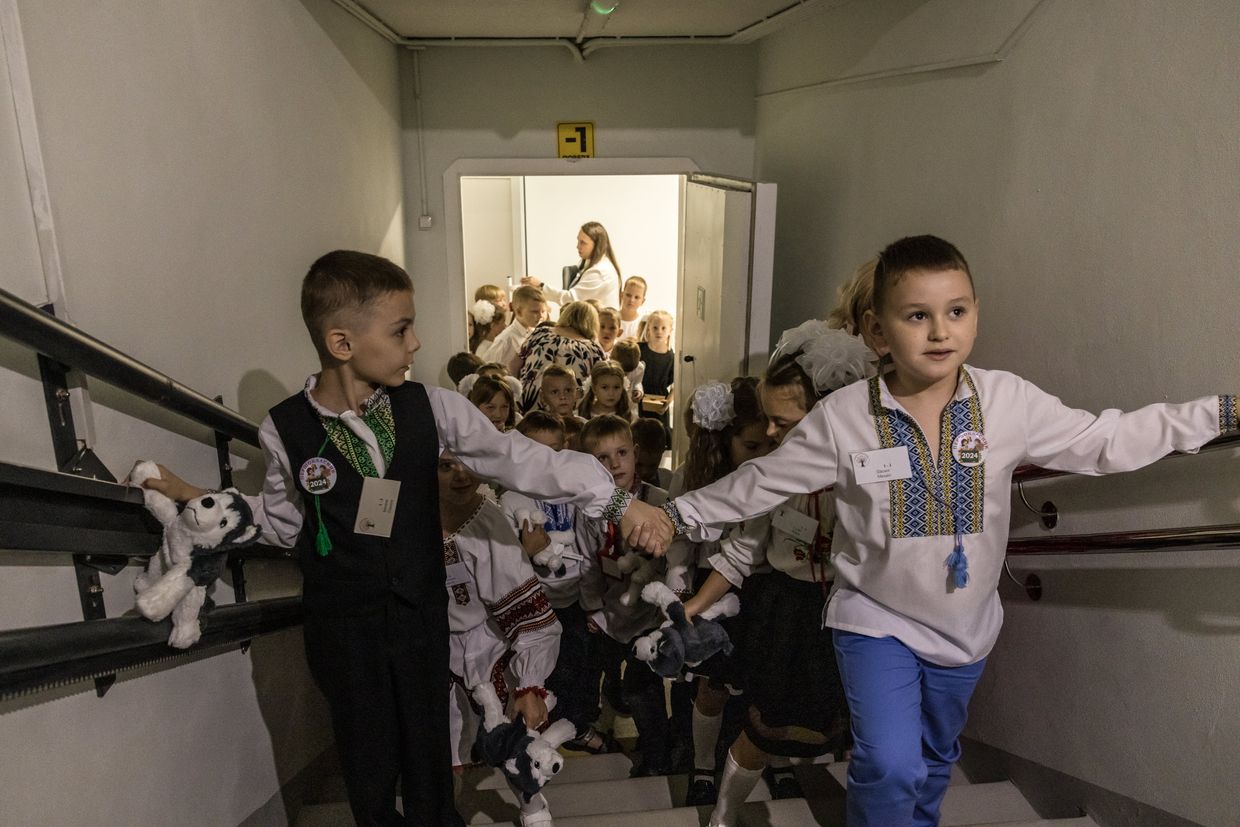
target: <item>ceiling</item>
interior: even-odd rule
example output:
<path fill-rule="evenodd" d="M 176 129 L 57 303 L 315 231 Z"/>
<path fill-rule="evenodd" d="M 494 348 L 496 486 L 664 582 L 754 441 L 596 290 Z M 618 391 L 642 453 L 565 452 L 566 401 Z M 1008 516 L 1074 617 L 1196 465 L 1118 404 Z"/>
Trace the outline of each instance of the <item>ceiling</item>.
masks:
<path fill-rule="evenodd" d="M 819 4 L 819 0 L 592 0 L 496 0 L 335 0 L 339 4 L 365 20 L 397 42 L 411 42 L 446 39 L 568 39 L 579 44 L 598 38 L 678 38 L 699 37 L 746 42 L 784 24 L 789 16 L 805 8 Z M 614 7 L 610 14 L 600 14 L 596 9 Z"/>

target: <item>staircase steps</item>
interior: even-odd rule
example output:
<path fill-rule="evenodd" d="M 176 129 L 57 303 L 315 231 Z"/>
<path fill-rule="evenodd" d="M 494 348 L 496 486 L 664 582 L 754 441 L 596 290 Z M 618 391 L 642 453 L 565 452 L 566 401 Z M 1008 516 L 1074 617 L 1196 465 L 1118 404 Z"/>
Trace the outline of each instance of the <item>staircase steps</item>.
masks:
<path fill-rule="evenodd" d="M 557 827 L 701 827 L 706 824 L 711 807 L 680 807 L 688 781 L 686 775 L 628 779 L 631 761 L 626 755 L 570 755 L 561 773 L 544 789 Z M 846 763 L 816 764 L 795 768 L 807 798 L 774 801 L 761 781 L 740 814 L 742 827 L 843 827 L 847 767 Z M 952 781 L 943 804 L 942 827 L 1097 827 L 1089 818 L 1042 820 L 1010 782 L 971 784 L 959 770 L 953 769 Z M 469 824 L 514 825 L 518 823 L 514 797 L 497 771 L 481 768 L 465 772 L 458 796 L 458 810 Z M 333 827 L 352 824 L 341 781 L 336 777 L 323 786 L 316 797 L 321 803 L 303 806 L 296 827 Z"/>

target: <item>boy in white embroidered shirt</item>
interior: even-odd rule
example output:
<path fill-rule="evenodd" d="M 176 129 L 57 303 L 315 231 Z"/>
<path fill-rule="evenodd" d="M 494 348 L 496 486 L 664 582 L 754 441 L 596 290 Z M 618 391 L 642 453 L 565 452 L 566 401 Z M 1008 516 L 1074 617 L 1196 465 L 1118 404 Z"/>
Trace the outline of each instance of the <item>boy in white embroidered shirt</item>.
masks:
<path fill-rule="evenodd" d="M 274 407 L 258 431 L 268 467 L 261 496 L 247 497 L 267 543 L 296 550 L 303 574 L 304 641 L 310 673 L 328 701 L 351 808 L 358 823 L 463 825 L 453 806 L 448 703 L 448 622 L 438 513 L 433 496 L 439 455 L 450 448 L 469 469 L 506 487 L 577 505 L 586 512 L 617 519 L 640 540 L 643 527 L 626 516 L 630 494 L 616 489 L 610 474 L 591 458 L 553 451 L 517 435 L 503 435 L 459 393 L 405 380 L 419 343 L 413 330 L 415 312 L 412 280 L 404 270 L 383 257 L 340 249 L 318 258 L 302 281 L 301 311 L 322 367 L 300 391 Z M 162 477 L 143 484 L 181 502 L 207 493 L 161 468 Z M 366 511 L 380 496 L 393 504 L 386 533 Z M 306 468 L 331 467 L 329 485 L 307 488 Z M 404 805 L 403 819 L 395 808 L 398 778 Z"/>
<path fill-rule="evenodd" d="M 855 746 L 849 771 L 848 824 L 936 824 L 972 692 L 999 631 L 1003 612 L 996 592 L 1008 538 L 1011 471 L 1024 462 L 1088 475 L 1136 469 L 1172 451 L 1194 451 L 1221 433 L 1237 430 L 1235 397 L 1215 395 L 1184 404 L 1154 404 L 1130 413 L 1109 410 L 1100 415 L 1074 410 L 1015 375 L 966 365 L 977 333 L 978 306 L 967 262 L 954 245 L 929 235 L 896 241 L 884 250 L 875 266 L 872 309 L 866 313 L 864 332 L 879 354 L 891 356 L 892 368 L 885 375 L 844 387 L 817 404 L 771 455 L 745 464 L 729 477 L 666 504 L 667 518 L 694 537 L 714 534 L 707 526 L 742 520 L 766 511 L 791 495 L 833 486 L 838 509 L 831 558 L 836 574 L 826 613 L 852 715 Z M 662 524 L 662 519 L 638 503 L 643 519 Z"/>
<path fill-rule="evenodd" d="M 449 452 L 443 452 L 438 465 L 440 520 L 442 525 L 444 562 L 447 574 L 450 651 L 449 664 L 454 683 L 451 710 L 451 731 L 454 767 L 462 768 L 469 763 L 481 716 L 474 711 L 469 693 L 483 682 L 491 682 L 502 704 L 511 701 L 512 715 L 521 714 L 527 726 L 535 730 L 548 720 L 546 680 L 556 664 L 561 628 L 517 537 L 499 508 L 479 493 L 479 481 Z M 521 807 L 521 824 L 550 823 L 545 799 L 540 793 Z"/>

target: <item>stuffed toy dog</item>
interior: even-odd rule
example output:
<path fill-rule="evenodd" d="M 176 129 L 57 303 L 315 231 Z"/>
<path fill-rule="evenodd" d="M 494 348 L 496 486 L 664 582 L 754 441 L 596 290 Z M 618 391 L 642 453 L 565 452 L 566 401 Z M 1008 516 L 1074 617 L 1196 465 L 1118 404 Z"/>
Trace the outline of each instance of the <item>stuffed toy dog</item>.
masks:
<path fill-rule="evenodd" d="M 544 548 L 531 557 L 531 563 L 549 569 L 555 576 L 560 577 L 566 573 L 566 567 L 563 562 L 563 547 L 553 541 Z M 526 530 L 538 527 L 545 527 L 548 522 L 546 515 L 540 510 L 520 509 L 515 512 L 515 518 L 519 527 Z"/>
<path fill-rule="evenodd" d="M 625 593 L 620 596 L 619 601 L 624 607 L 630 607 L 634 605 L 642 594 L 643 588 L 656 579 L 658 572 L 656 561 L 652 558 L 641 555 L 633 551 L 628 551 L 617 559 L 618 570 L 623 574 L 631 574 L 628 587 Z"/>
<path fill-rule="evenodd" d="M 556 751 L 560 745 L 575 736 L 575 726 L 565 718 L 552 724 L 541 734 L 527 727 L 522 715 L 518 713 L 515 721 L 508 721 L 492 683 L 484 682 L 471 691 L 472 698 L 483 709 L 483 718 L 477 734 L 476 748 L 484 763 L 500 769 L 510 784 L 527 803 L 563 768 L 564 758 Z"/>
<path fill-rule="evenodd" d="M 260 533 L 249 506 L 233 487 L 218 493 L 209 493 L 189 501 L 178 514 L 176 503 L 158 491 L 142 488 L 145 505 L 164 528 L 161 548 L 151 557 L 145 572 L 136 578 L 137 608 L 142 615 L 152 621 L 160 621 L 172 614 L 173 629 L 168 641 L 171 647 L 182 649 L 192 646 L 202 636 L 197 617 L 206 599 L 206 590 L 220 576 L 228 551 L 254 543 Z M 129 477 L 131 483 L 140 487 L 145 480 L 161 477 L 154 462 L 142 461 L 136 464 Z"/>
<path fill-rule="evenodd" d="M 637 659 L 647 663 L 656 674 L 666 678 L 678 678 L 686 667 L 695 667 L 718 652 L 730 655 L 734 648 L 727 633 L 715 618 L 734 616 L 739 610 L 739 600 L 735 594 L 727 594 L 691 621 L 686 618 L 683 604 L 665 583 L 656 581 L 646 584 L 641 591 L 642 599 L 659 607 L 669 619 L 660 628 L 635 640 L 633 644 L 634 655 Z"/>

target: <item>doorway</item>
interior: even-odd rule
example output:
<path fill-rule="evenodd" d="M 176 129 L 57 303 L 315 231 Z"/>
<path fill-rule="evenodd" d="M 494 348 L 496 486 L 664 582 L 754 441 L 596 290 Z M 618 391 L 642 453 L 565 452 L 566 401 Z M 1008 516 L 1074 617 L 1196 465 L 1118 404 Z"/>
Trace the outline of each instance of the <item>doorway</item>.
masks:
<path fill-rule="evenodd" d="M 697 173 L 689 159 L 592 159 L 580 161 L 479 159 L 459 161 L 445 173 L 445 216 L 449 237 L 450 288 L 454 294 L 454 339 L 465 342 L 465 312 L 478 286 L 492 283 L 511 291 L 526 273 L 561 288 L 563 266 L 577 264 L 574 243 L 580 224 L 596 219 L 608 229 L 623 276 L 642 275 L 650 286 L 642 313 L 668 309 L 675 320 L 674 349 L 677 353 L 672 411 L 674 465 L 683 460 L 688 440 L 680 421 L 696 384 L 741 374 L 762 372 L 769 349 L 775 197 L 775 185 Z"/>

